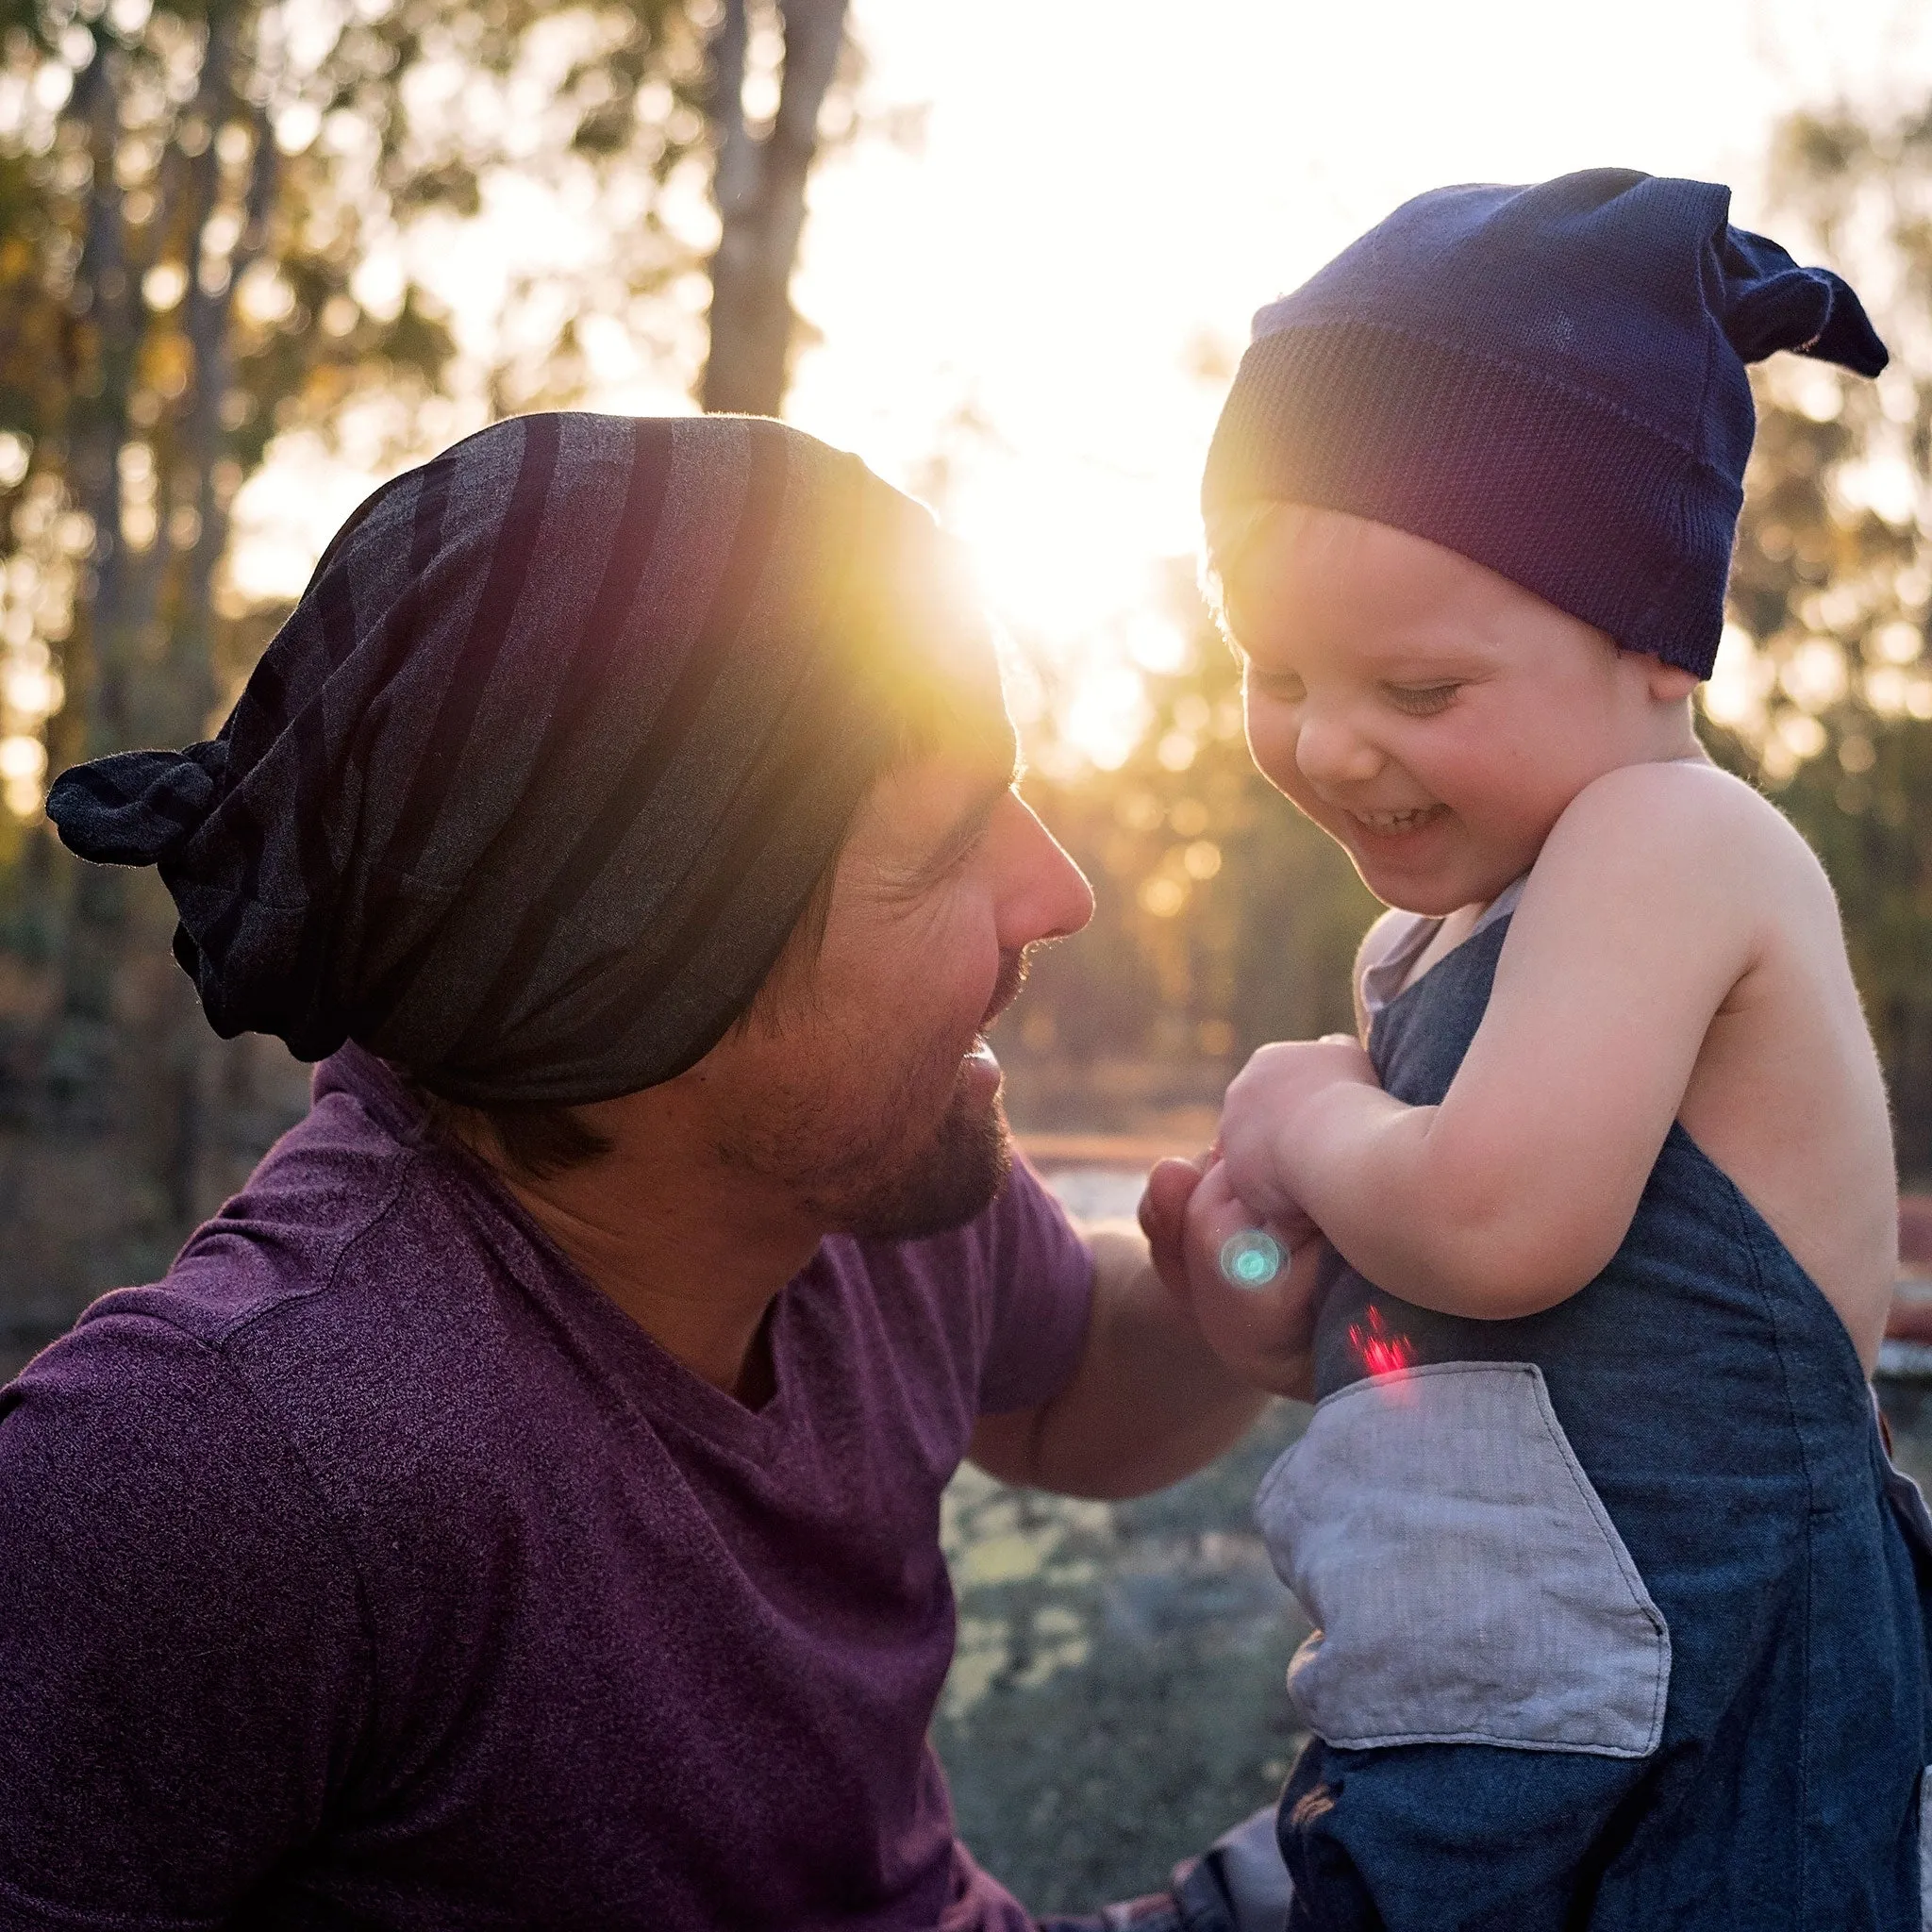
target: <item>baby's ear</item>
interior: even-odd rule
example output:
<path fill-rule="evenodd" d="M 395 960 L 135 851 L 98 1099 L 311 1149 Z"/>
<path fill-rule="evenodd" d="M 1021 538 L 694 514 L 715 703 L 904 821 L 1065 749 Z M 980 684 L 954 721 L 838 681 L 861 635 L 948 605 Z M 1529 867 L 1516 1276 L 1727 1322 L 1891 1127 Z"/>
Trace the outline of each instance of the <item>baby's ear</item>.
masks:
<path fill-rule="evenodd" d="M 1646 676 L 1649 694 L 1657 703 L 1674 703 L 1689 698 L 1695 690 L 1700 680 L 1694 672 L 1682 667 L 1666 663 L 1657 658 L 1645 658 Z"/>

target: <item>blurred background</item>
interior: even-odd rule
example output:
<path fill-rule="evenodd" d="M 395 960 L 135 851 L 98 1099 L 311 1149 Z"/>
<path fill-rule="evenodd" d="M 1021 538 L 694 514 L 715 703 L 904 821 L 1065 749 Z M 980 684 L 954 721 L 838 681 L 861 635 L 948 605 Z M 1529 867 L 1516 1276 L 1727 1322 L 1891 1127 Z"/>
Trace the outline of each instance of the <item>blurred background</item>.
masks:
<path fill-rule="evenodd" d="M 1256 1042 L 1349 1024 L 1348 959 L 1374 908 L 1342 862 L 1253 775 L 1241 741 L 1235 673 L 1194 588 L 1198 466 L 1252 313 L 1413 192 L 1610 163 L 1731 181 L 1737 217 L 1852 277 L 1895 354 L 1876 385 L 1788 358 L 1759 373 L 1761 419 L 1723 656 L 1702 702 L 1717 755 L 1778 798 L 1830 868 L 1893 1096 L 1907 1186 L 1932 1182 L 1932 12 L 1909 0 L 1636 0 L 1609 12 L 1524 0 L 1379 0 L 1345 10 L 1303 0 L 983 0 L 971 9 L 872 0 L 0 0 L 0 1367 L 9 1371 L 106 1288 L 153 1276 L 305 1103 L 305 1074 L 262 1041 L 212 1040 L 167 951 L 171 911 L 155 880 L 71 865 L 41 816 L 47 775 L 81 756 L 203 737 L 227 707 L 334 527 L 376 481 L 495 416 L 539 407 L 773 411 L 861 454 L 966 537 L 1006 628 L 1033 799 L 1099 889 L 1093 927 L 1046 958 L 999 1035 L 1012 1117 L 1043 1168 L 1082 1212 L 1128 1210 L 1146 1158 L 1204 1140 L 1224 1081 Z M 1139 1890 L 1277 1786 L 1295 1741 L 1279 1678 L 1298 1631 L 1246 1521 L 1253 1480 L 1298 1423 L 1286 1406 L 1227 1463 L 1166 1496 L 1115 1508 L 1014 1495 L 966 1473 L 948 1507 L 963 1641 L 938 1727 L 970 1841 L 1041 1908 Z"/>

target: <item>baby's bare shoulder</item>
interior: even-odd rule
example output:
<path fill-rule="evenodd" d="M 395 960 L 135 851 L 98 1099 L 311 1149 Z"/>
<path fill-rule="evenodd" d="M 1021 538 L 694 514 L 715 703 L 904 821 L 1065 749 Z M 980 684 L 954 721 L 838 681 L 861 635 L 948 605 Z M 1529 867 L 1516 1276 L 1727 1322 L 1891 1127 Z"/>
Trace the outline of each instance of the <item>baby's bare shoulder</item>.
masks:
<path fill-rule="evenodd" d="M 1613 834 L 1623 827 L 1635 836 L 1653 837 L 1662 828 L 1691 836 L 1707 827 L 1728 831 L 1752 827 L 1790 832 L 1790 825 L 1759 791 L 1714 764 L 1700 760 L 1677 759 L 1627 765 L 1606 773 L 1584 787 L 1567 808 L 1560 824 L 1589 828 L 1594 837 Z"/>
<path fill-rule="evenodd" d="M 1585 870 L 1600 888 L 1626 873 L 1658 887 L 1675 883 L 1693 891 L 1717 893 L 1724 904 L 1805 914 L 1836 908 L 1821 864 L 1803 838 L 1773 804 L 1749 785 L 1708 762 L 1677 760 L 1621 767 L 1592 781 L 1570 803 L 1546 844 L 1543 858 Z"/>

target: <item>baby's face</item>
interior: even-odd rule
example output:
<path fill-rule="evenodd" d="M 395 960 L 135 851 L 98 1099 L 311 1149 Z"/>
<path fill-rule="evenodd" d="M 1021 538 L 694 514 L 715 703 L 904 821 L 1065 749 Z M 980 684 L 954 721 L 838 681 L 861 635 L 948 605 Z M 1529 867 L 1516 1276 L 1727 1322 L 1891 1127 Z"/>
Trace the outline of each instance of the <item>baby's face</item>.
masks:
<path fill-rule="evenodd" d="M 1257 531 L 1226 582 L 1228 620 L 1242 652 L 1248 742 L 1261 773 L 1349 853 L 1365 883 L 1384 902 L 1431 915 L 1491 898 L 1530 865 L 1564 808 L 1593 778 L 1625 764 L 1696 753 L 1687 708 L 1690 675 L 1616 648 L 1607 636 L 1494 573 L 1430 541 L 1341 512 L 1284 506 Z"/>

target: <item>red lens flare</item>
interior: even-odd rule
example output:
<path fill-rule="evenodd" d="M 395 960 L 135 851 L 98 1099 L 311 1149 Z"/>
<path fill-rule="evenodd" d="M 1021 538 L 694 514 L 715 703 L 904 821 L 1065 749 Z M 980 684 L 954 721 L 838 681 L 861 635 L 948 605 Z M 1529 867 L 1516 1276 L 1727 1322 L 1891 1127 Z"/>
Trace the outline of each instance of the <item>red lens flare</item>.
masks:
<path fill-rule="evenodd" d="M 1371 1306 L 1365 1323 L 1351 1324 L 1347 1332 L 1348 1342 L 1371 1375 L 1400 1374 L 1409 1367 L 1413 1358 L 1413 1350 L 1406 1339 L 1391 1331 L 1384 1322 L 1379 1308 Z"/>

